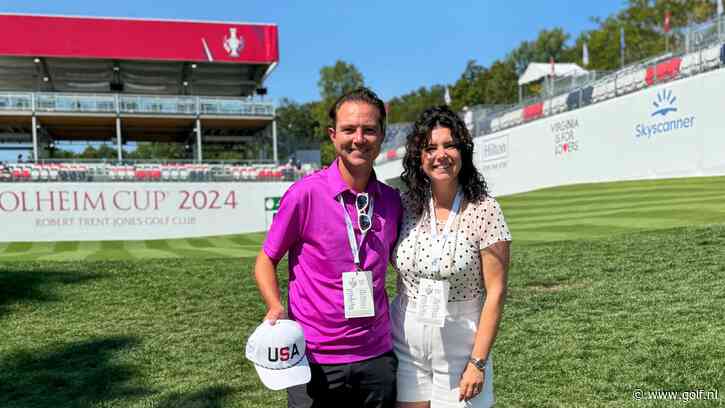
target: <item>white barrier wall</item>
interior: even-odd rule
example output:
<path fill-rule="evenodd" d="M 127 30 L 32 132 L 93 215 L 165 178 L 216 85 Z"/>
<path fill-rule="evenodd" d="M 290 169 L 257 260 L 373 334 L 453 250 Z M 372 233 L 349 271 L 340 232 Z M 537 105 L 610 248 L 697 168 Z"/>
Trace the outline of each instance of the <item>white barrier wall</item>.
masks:
<path fill-rule="evenodd" d="M 268 183 L 9 183 L 0 185 L 0 242 L 25 241 L 74 241 L 162 239 L 246 233 L 265 230 L 272 219 L 272 213 L 265 208 L 265 197 L 281 197 L 291 184 L 290 182 Z"/>
<path fill-rule="evenodd" d="M 700 75 L 651 87 L 638 92 L 480 137 L 474 138 L 476 166 L 484 173 L 494 195 L 507 195 L 547 187 L 578 183 L 653 178 L 717 175 L 725 175 L 725 68 Z M 402 171 L 401 159 L 376 166 L 377 177 L 387 180 L 399 177 Z"/>

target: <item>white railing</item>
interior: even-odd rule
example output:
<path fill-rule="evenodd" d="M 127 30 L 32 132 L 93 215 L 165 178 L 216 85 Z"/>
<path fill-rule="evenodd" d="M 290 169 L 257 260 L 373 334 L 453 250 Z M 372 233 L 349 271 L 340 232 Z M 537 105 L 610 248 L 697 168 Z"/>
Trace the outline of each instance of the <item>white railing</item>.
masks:
<path fill-rule="evenodd" d="M 195 96 L 164 96 L 64 93 L 24 93 L 0 92 L 0 111 L 16 111 L 33 112 L 33 98 L 35 98 L 35 112 L 81 113 L 134 114 L 156 114 L 193 116 L 202 115 L 274 117 L 275 113 L 274 105 L 269 102 L 257 102 L 246 99 L 222 98 Z"/>
<path fill-rule="evenodd" d="M 5 111 L 24 111 L 32 109 L 32 93 L 0 93 L 0 110 Z"/>

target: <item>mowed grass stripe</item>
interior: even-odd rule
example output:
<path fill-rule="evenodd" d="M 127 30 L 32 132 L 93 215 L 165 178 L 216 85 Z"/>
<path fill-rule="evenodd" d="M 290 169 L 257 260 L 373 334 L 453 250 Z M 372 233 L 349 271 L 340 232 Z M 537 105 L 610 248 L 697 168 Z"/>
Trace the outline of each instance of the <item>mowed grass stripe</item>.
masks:
<path fill-rule="evenodd" d="M 124 243 L 126 250 L 132 253 L 136 259 L 170 258 L 175 258 L 178 256 L 175 254 L 167 251 L 154 249 L 148 247 L 145 241 L 124 241 Z"/>
<path fill-rule="evenodd" d="M 574 185 L 545 188 L 538 190 L 506 196 L 507 199 L 514 200 L 519 200 L 548 199 L 546 198 L 556 199 L 563 195 L 570 198 L 575 198 L 579 196 L 589 197 L 592 194 L 626 192 L 647 190 L 656 191 L 672 187 L 677 188 L 709 189 L 712 188 L 725 187 L 725 176 L 718 176 L 716 177 L 683 178 L 610 182 L 574 184 Z"/>
<path fill-rule="evenodd" d="M 692 195 L 675 195 L 671 196 L 663 195 L 632 196 L 624 200 L 620 199 L 601 199 L 585 203 L 573 204 L 565 204 L 567 203 L 543 206 L 537 206 L 533 201 L 531 208 L 527 208 L 509 209 L 506 201 L 503 199 L 501 205 L 508 214 L 519 216 L 534 217 L 542 215 L 569 213 L 573 211 L 581 212 L 593 209 L 597 210 L 618 209 L 638 209 L 647 206 L 655 205 L 662 206 L 678 205 L 696 203 L 716 203 L 725 201 L 725 190 L 708 194 Z"/>
<path fill-rule="evenodd" d="M 552 210 L 549 214 L 542 212 L 539 214 L 519 214 L 515 212 L 508 213 L 505 204 L 501 204 L 507 218 L 516 218 L 523 222 L 530 223 L 542 222 L 544 223 L 562 220 L 583 219 L 599 217 L 612 216 L 619 214 L 641 214 L 645 215 L 657 211 L 661 214 L 670 214 L 681 219 L 685 219 L 689 216 L 688 212 L 697 211 L 699 206 L 705 205 L 722 203 L 722 208 L 725 209 L 725 196 L 703 199 L 685 199 L 661 202 L 653 200 L 633 205 L 626 203 L 596 206 L 588 206 L 584 208 L 572 207 L 564 211 L 560 209 Z M 716 217 L 719 211 L 713 211 Z"/>
<path fill-rule="evenodd" d="M 240 235 L 234 235 L 224 236 L 224 238 L 240 246 L 258 246 L 264 239 L 267 233 L 261 232 L 259 233 L 255 233 Z"/>
<path fill-rule="evenodd" d="M 80 246 L 80 241 L 64 241 L 62 242 L 56 242 L 53 249 L 55 253 L 72 252 L 77 251 Z"/>
<path fill-rule="evenodd" d="M 563 199 L 573 201 L 595 199 L 601 197 L 617 197 L 640 194 L 675 194 L 679 193 L 686 194 L 697 194 L 701 192 L 709 192 L 718 191 L 725 187 L 725 182 L 714 184 L 691 184 L 683 182 L 677 185 L 643 186 L 632 186 L 627 188 L 611 187 L 620 183 L 630 183 L 628 182 L 619 182 L 613 183 L 608 182 L 600 184 L 586 184 L 579 188 L 575 191 L 569 191 L 564 187 L 552 187 L 541 190 L 504 196 L 513 202 L 520 201 L 524 203 L 531 201 L 539 201 L 543 202 L 552 201 L 557 202 Z"/>
<path fill-rule="evenodd" d="M 252 250 L 245 248 L 236 247 L 236 248 L 221 249 L 221 251 L 217 251 L 213 248 L 198 249 L 188 244 L 188 240 L 182 239 L 178 240 L 163 240 L 145 241 L 146 246 L 152 249 L 164 251 L 168 253 L 173 254 L 178 257 L 199 257 L 206 258 L 227 257 L 248 257 L 256 253 L 256 249 Z"/>
<path fill-rule="evenodd" d="M 725 196 L 725 185 L 720 189 L 714 189 L 710 190 L 700 189 L 689 193 L 677 192 L 662 192 L 652 191 L 635 193 L 617 194 L 603 194 L 594 196 L 587 198 L 570 199 L 563 195 L 558 199 L 548 199 L 544 200 L 532 199 L 516 204 L 512 203 L 509 199 L 503 197 L 503 201 L 507 202 L 507 208 L 509 211 L 524 212 L 530 212 L 534 213 L 542 210 L 547 211 L 554 209 L 573 207 L 584 207 L 588 205 L 597 205 L 603 202 L 621 203 L 626 202 L 636 203 L 653 199 L 665 201 L 682 199 L 722 197 Z"/>
<path fill-rule="evenodd" d="M 632 211 L 619 211 L 589 216 L 558 217 L 554 219 L 535 221 L 510 217 L 509 226 L 513 229 L 527 229 L 540 230 L 568 225 L 583 225 L 587 224 L 606 225 L 617 227 L 644 229 L 659 229 L 687 225 L 719 224 L 725 221 L 725 211 L 717 209 L 711 210 L 702 209 L 695 213 L 675 212 L 668 210 L 652 210 L 648 212 Z"/>
<path fill-rule="evenodd" d="M 54 251 L 51 253 L 26 259 L 37 259 L 43 261 L 69 261 L 84 260 L 91 255 L 98 252 L 101 248 L 101 241 L 79 241 L 77 244 L 77 249 L 73 251 L 62 251 L 58 252 Z M 61 244 L 60 242 L 56 244 Z"/>
<path fill-rule="evenodd" d="M 127 259 L 129 260 L 136 259 L 134 255 L 127 251 L 125 245 L 125 241 L 101 241 L 101 246 L 99 250 L 87 256 L 86 260 L 90 261 L 118 259 Z"/>
<path fill-rule="evenodd" d="M 14 243 L 7 244 L 3 252 L 9 254 L 14 254 L 27 252 L 32 250 L 34 243 L 30 242 L 12 242 Z"/>

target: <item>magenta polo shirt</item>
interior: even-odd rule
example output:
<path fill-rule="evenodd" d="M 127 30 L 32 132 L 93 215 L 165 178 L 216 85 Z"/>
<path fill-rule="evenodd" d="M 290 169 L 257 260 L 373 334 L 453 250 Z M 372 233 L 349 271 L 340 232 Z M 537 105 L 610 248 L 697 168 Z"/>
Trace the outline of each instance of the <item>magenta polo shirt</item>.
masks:
<path fill-rule="evenodd" d="M 355 270 L 342 207 L 338 199 L 341 193 L 353 223 L 359 244 L 360 234 L 354 202 L 355 194 L 341 177 L 337 159 L 328 169 L 317 172 L 293 184 L 283 196 L 263 247 L 264 252 L 276 263 L 289 251 L 289 268 L 288 307 L 290 318 L 299 322 L 304 332 L 310 361 L 322 364 L 336 364 L 356 362 L 378 356 L 392 350 L 392 343 L 385 278 L 389 256 L 396 242 L 402 210 L 399 194 L 396 190 L 378 181 L 373 172 L 366 189 L 374 203 L 373 222 L 360 251 L 361 268 L 372 271 L 375 317 L 345 319 L 341 273 Z"/>

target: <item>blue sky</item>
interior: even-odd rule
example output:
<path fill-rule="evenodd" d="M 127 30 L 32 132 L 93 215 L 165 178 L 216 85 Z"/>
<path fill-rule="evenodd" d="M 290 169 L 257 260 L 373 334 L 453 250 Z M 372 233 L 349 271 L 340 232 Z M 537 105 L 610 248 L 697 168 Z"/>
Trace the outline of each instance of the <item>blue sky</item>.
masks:
<path fill-rule="evenodd" d="M 280 64 L 266 83 L 272 99 L 287 97 L 299 102 L 319 99 L 317 84 L 320 68 L 341 59 L 356 65 L 363 74 L 367 83 L 386 100 L 409 92 L 422 86 L 454 83 L 470 58 L 485 66 L 502 57 L 522 41 L 534 39 L 540 30 L 560 26 L 573 37 L 580 32 L 595 27 L 589 17 L 604 17 L 624 7 L 624 0 L 594 1 L 571 0 L 523 1 L 452 1 L 446 5 L 441 1 L 297 1 L 143 1 L 135 0 L 113 1 L 66 0 L 58 1 L 26 1 L 0 1 L 0 10 L 8 12 L 123 17 L 210 20 L 275 23 L 279 26 Z"/>
<path fill-rule="evenodd" d="M 523 41 L 534 39 L 540 30 L 560 26 L 574 38 L 579 32 L 594 28 L 591 17 L 605 17 L 624 7 L 624 0 L 592 1 L 573 0 L 521 1 L 452 1 L 446 5 L 439 1 L 392 1 L 370 0 L 363 2 L 337 1 L 216 1 L 148 0 L 100 1 L 96 0 L 26 1 L 0 1 L 1 12 L 97 16 L 205 20 L 274 23 L 279 27 L 280 63 L 267 82 L 269 97 L 275 101 L 286 97 L 298 102 L 306 102 L 320 99 L 317 85 L 320 67 L 334 64 L 338 58 L 353 64 L 363 73 L 367 85 L 371 87 L 385 100 L 402 95 L 423 86 L 455 83 L 469 59 L 473 59 L 486 66 L 501 58 Z M 18 152 L 0 152 L 0 160 L 14 160 Z M 75 145 L 71 150 L 82 150 L 82 146 Z"/>

